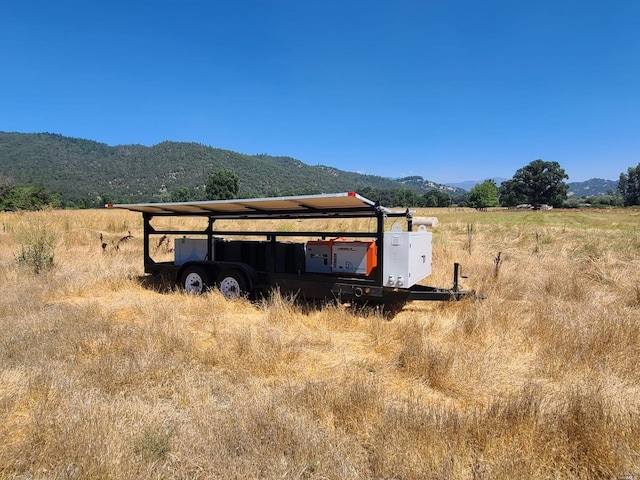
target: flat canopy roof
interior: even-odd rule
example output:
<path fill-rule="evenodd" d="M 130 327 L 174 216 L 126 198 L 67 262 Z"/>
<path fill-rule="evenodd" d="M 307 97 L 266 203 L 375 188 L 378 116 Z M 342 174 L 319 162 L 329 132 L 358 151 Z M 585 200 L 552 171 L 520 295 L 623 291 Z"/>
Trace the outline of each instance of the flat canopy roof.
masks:
<path fill-rule="evenodd" d="M 356 216 L 375 216 L 378 211 L 388 214 L 400 215 L 405 212 L 392 212 L 383 208 L 378 209 L 375 202 L 365 198 L 354 192 L 342 193 L 277 197 L 189 202 L 127 204 L 108 204 L 107 208 L 117 208 L 154 215 L 210 216 L 215 217 L 246 217 L 311 216 L 338 215 L 342 214 Z"/>

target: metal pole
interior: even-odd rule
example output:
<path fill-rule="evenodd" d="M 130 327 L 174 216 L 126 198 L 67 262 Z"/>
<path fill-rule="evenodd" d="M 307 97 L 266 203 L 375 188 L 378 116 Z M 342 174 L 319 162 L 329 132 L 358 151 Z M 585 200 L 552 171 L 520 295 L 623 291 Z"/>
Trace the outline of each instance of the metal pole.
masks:
<path fill-rule="evenodd" d="M 214 260 L 213 255 L 213 225 L 215 221 L 214 217 L 209 216 L 208 220 L 208 224 L 206 232 L 207 232 L 207 258 L 210 262 Z"/>
<path fill-rule="evenodd" d="M 150 222 L 153 217 L 154 216 L 148 213 L 143 213 L 143 226 L 144 224 L 143 233 L 143 253 L 145 272 L 147 272 L 147 267 L 154 263 L 151 259 L 150 254 L 150 248 L 149 244 L 150 238 L 150 232 L 153 231 L 153 227 L 151 226 Z"/>
<path fill-rule="evenodd" d="M 376 240 L 377 254 L 376 280 L 377 286 L 383 286 L 383 269 L 384 247 L 384 213 L 381 207 L 377 203 L 375 210 L 376 210 L 377 224 Z"/>
<path fill-rule="evenodd" d="M 453 289 L 451 289 L 455 292 L 459 292 L 459 276 L 460 264 L 456 262 L 455 264 L 454 262 L 454 280 Z"/>

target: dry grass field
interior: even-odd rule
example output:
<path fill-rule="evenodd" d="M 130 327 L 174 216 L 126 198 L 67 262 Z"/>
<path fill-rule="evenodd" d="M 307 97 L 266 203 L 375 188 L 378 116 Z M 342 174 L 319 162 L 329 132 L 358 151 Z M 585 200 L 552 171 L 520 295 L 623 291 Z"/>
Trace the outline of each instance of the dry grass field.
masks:
<path fill-rule="evenodd" d="M 0 213 L 0 479 L 276 478 L 309 479 L 592 479 L 640 479 L 640 210 L 522 212 L 431 209 L 419 213 L 441 219 L 434 231 L 434 272 L 426 284 L 451 287 L 453 261 L 463 263 L 464 286 L 485 294 L 485 300 L 450 303 L 410 303 L 389 319 L 375 311 L 338 305 L 312 309 L 276 295 L 262 302 L 226 301 L 216 290 L 197 297 L 178 290 L 147 286 L 142 277 L 142 220 L 139 214 L 113 210 Z M 53 262 L 38 257 L 50 247 L 54 253 Z M 133 238 L 114 246 L 131 231 Z"/>

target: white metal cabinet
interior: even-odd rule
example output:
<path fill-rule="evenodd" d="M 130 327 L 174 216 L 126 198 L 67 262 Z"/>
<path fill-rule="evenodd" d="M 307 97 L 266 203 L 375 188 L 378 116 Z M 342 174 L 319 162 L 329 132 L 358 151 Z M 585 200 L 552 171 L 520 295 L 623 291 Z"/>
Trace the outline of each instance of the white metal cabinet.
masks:
<path fill-rule="evenodd" d="M 415 284 L 431 274 L 432 262 L 432 233 L 423 226 L 420 226 L 417 232 L 404 232 L 398 229 L 394 229 L 384 234 L 383 273 L 383 286 L 390 287 L 407 288 Z"/>

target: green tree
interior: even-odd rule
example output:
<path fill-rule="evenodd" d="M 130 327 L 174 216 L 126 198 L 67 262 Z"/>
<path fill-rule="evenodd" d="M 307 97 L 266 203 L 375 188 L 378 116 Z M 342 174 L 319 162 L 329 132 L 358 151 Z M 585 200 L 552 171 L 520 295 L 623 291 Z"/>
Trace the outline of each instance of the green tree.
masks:
<path fill-rule="evenodd" d="M 502 183 L 499 190 L 500 204 L 507 206 L 512 206 L 523 203 L 529 203 L 537 207 L 544 204 L 555 206 L 560 206 L 567 196 L 569 186 L 563 181 L 569 178 L 557 162 L 547 162 L 539 159 L 518 170 L 512 179 Z"/>
<path fill-rule="evenodd" d="M 60 206 L 60 200 L 59 196 L 50 192 L 42 187 L 11 187 L 7 188 L 0 188 L 0 211 L 37 210 L 41 209 L 47 206 L 56 208 Z"/>
<path fill-rule="evenodd" d="M 469 193 L 468 202 L 470 207 L 482 209 L 498 205 L 498 188 L 494 180 L 490 179 L 474 186 Z"/>
<path fill-rule="evenodd" d="M 360 195 L 370 200 L 379 202 L 381 206 L 382 205 L 388 207 L 394 205 L 396 201 L 395 190 L 389 189 L 380 189 L 369 186 L 364 187 L 359 189 Z"/>
<path fill-rule="evenodd" d="M 499 200 L 501 205 L 506 206 L 516 206 L 516 205 L 529 203 L 529 200 L 525 193 L 523 192 L 519 183 L 513 179 L 504 181 L 499 188 Z"/>
<path fill-rule="evenodd" d="M 191 193 L 188 187 L 183 186 L 179 186 L 174 188 L 170 192 L 170 197 L 172 202 L 187 202 L 191 200 Z"/>
<path fill-rule="evenodd" d="M 423 195 L 424 201 L 424 206 L 429 207 L 446 207 L 451 205 L 452 201 L 450 195 L 442 191 L 438 190 L 430 190 Z"/>
<path fill-rule="evenodd" d="M 625 206 L 640 205 L 640 162 L 637 167 L 629 167 L 627 173 L 621 173 L 619 179 L 618 186 L 618 190 L 623 200 Z"/>
<path fill-rule="evenodd" d="M 420 195 L 410 189 L 406 188 L 402 188 L 394 191 L 394 197 L 393 206 L 406 207 L 420 207 L 424 206 L 424 198 Z"/>
<path fill-rule="evenodd" d="M 219 170 L 214 172 L 210 173 L 206 181 L 205 188 L 207 199 L 212 200 L 222 200 L 235 198 L 239 190 L 239 176 L 232 170 Z"/>

